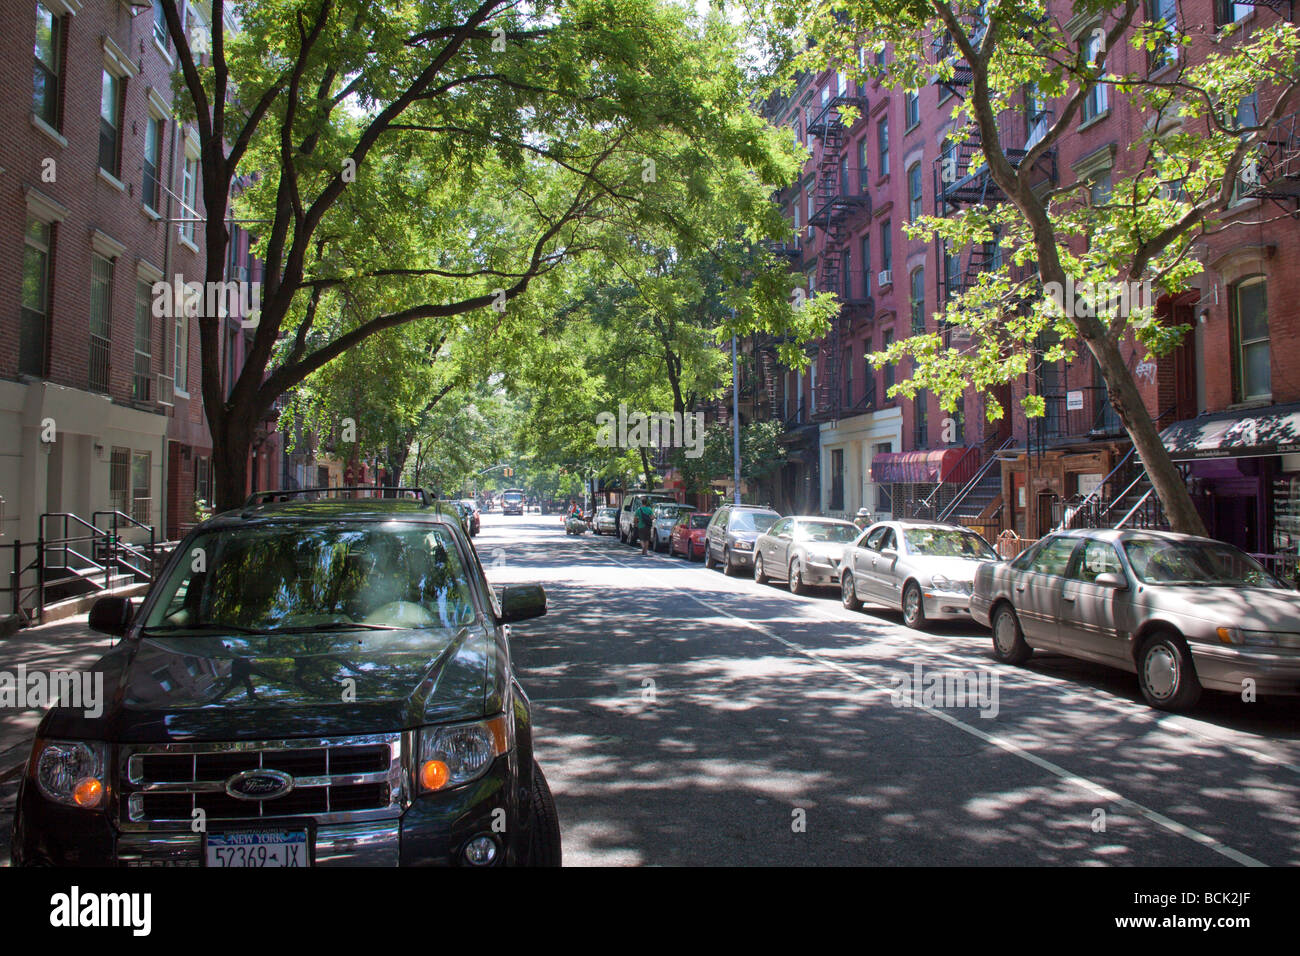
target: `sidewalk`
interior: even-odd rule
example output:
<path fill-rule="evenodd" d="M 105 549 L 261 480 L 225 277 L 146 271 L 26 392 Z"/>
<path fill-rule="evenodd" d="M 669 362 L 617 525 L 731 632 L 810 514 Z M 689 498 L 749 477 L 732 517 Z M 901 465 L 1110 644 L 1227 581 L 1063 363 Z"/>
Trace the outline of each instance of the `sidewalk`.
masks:
<path fill-rule="evenodd" d="M 83 614 L 49 624 L 21 630 L 11 636 L 0 639 L 0 670 L 14 676 L 20 664 L 30 671 L 78 671 L 86 669 L 111 648 L 117 639 L 91 632 L 87 625 L 87 614 Z M 17 770 L 27 759 L 35 730 L 45 711 L 0 708 L 0 783 Z"/>

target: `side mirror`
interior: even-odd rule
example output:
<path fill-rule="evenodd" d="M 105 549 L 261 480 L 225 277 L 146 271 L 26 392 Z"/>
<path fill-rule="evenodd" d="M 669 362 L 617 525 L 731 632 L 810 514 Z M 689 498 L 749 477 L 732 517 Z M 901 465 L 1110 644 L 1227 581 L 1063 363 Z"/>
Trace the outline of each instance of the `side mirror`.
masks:
<path fill-rule="evenodd" d="M 1104 572 L 1097 575 L 1093 583 L 1121 590 L 1128 589 L 1128 584 L 1124 576 L 1111 572 Z"/>
<path fill-rule="evenodd" d="M 527 584 L 523 585 L 512 585 L 503 587 L 500 594 L 500 603 L 502 610 L 501 619 L 503 623 L 517 622 L 545 615 L 547 611 L 547 602 L 544 588 L 537 584 Z"/>
<path fill-rule="evenodd" d="M 113 636 L 124 636 L 134 616 L 133 602 L 128 598 L 117 596 L 107 596 L 99 599 L 91 606 L 88 617 L 88 624 L 92 630 Z"/>

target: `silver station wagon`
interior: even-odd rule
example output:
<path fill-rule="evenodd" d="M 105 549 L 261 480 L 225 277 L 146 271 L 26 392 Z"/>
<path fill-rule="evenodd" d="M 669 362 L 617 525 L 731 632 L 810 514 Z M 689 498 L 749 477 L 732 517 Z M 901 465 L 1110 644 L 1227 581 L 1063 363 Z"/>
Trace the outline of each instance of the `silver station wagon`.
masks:
<path fill-rule="evenodd" d="M 1070 531 L 1047 536 L 1011 562 L 986 565 L 977 571 L 971 605 L 974 619 L 992 627 L 994 656 L 1001 661 L 1020 665 L 1038 648 L 1136 673 L 1144 696 L 1151 706 L 1167 710 L 1189 709 L 1198 699 L 1202 688 L 1263 695 L 1300 695 L 1300 593 L 1287 589 L 1255 560 L 1231 545 L 1210 539 L 1166 532 L 1100 530 Z"/>

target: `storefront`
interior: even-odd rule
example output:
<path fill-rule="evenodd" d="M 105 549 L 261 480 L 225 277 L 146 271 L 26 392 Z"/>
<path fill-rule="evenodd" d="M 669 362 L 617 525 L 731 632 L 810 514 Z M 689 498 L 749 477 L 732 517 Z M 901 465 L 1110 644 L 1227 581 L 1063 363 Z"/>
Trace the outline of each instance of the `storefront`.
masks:
<path fill-rule="evenodd" d="M 876 455 L 894 453 L 902 444 L 903 409 L 896 406 L 821 425 L 820 431 L 821 465 L 820 511 L 824 514 L 853 516 L 861 507 L 875 514 L 890 514 L 892 509 L 888 486 L 879 484 L 873 477 L 872 466 Z"/>
<path fill-rule="evenodd" d="M 901 452 L 877 453 L 871 458 L 871 475 L 874 482 L 889 489 L 890 512 L 896 517 L 933 517 L 937 503 L 951 501 L 952 494 L 944 495 L 940 486 L 950 483 L 954 491 L 974 477 L 981 464 L 980 449 L 958 446 L 942 449 Z"/>
<path fill-rule="evenodd" d="M 1300 547 L 1300 403 L 1210 414 L 1176 423 L 1163 431 L 1162 439 L 1175 461 L 1183 465 L 1189 476 L 1189 488 L 1209 534 L 1256 554 L 1295 555 Z"/>

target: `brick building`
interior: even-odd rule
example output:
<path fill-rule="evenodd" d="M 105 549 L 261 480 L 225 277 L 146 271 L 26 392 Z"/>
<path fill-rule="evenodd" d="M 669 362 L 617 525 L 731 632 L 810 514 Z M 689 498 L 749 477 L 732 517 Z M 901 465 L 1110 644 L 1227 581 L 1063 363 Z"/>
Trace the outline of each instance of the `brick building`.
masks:
<path fill-rule="evenodd" d="M 997 246 L 952 250 L 906 237 L 901 225 L 918 214 L 943 215 L 968 203 L 1001 201 L 989 176 L 969 163 L 978 142 L 968 135 L 947 146 L 952 96 L 966 95 L 962 71 L 913 94 L 828 71 L 801 79 L 791 96 L 766 103 L 768 116 L 808 146 L 811 155 L 798 182 L 778 196 L 796 230 L 797 243 L 784 249 L 811 291 L 834 290 L 843 304 L 832 333 L 814 346 L 815 365 L 802 375 L 776 365 L 769 340 L 752 343 L 757 382 L 750 414 L 783 418 L 793 456 L 785 477 L 785 510 L 851 514 L 860 506 L 881 514 L 945 515 L 994 533 L 1007 528 L 1032 539 L 1068 520 L 1159 524 L 1162 517 L 1090 354 L 1081 345 L 1073 362 L 1045 363 L 995 396 L 1011 413 L 995 424 L 985 422 L 985 398 L 971 389 L 955 416 L 942 411 L 931 395 L 890 401 L 885 390 L 907 369 L 871 368 L 863 356 L 921 328 L 936 332 L 934 312 L 943 299 L 1000 261 Z M 1237 216 L 1270 223 L 1234 226 L 1207 240 L 1201 251 L 1205 271 L 1185 294 L 1158 303 L 1158 313 L 1194 328 L 1174 354 L 1150 360 L 1134 342 L 1124 350 L 1149 412 L 1158 418 L 1211 532 L 1255 552 L 1296 551 L 1300 530 L 1300 367 L 1287 347 L 1300 322 L 1300 273 L 1284 267 L 1300 250 L 1300 142 L 1294 113 L 1270 136 L 1259 183 L 1241 190 Z M 1042 183 L 1083 183 L 1097 197 L 1138 160 L 1130 147 L 1150 120 L 1128 100 L 1109 88 L 1092 97 L 1074 130 L 1038 163 Z M 1288 14 L 1263 6 L 1194 0 L 1171 12 L 1205 28 L 1182 54 L 1195 62 L 1214 40 L 1216 29 L 1234 18 L 1245 31 Z M 1030 146 L 1052 113 L 1047 101 L 1000 130 L 1004 147 Z M 1106 64 L 1112 72 L 1142 71 L 1144 54 L 1120 43 Z M 1046 417 L 1027 420 L 1018 406 L 1026 393 L 1044 396 Z M 1242 109 L 1261 115 L 1274 102 L 1266 88 Z M 1079 19 L 1068 26 L 1083 38 L 1095 24 Z M 939 169 L 954 159 L 958 175 L 944 178 Z M 850 123 L 839 116 L 844 105 L 860 113 Z M 799 493 L 810 482 L 817 495 Z"/>

